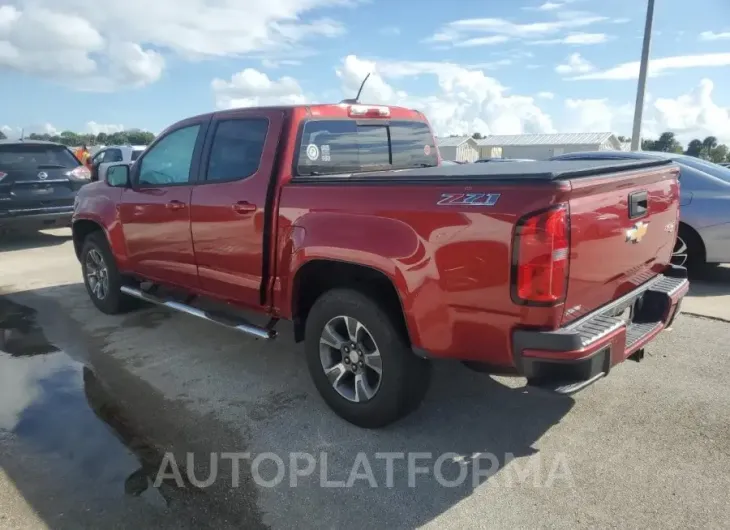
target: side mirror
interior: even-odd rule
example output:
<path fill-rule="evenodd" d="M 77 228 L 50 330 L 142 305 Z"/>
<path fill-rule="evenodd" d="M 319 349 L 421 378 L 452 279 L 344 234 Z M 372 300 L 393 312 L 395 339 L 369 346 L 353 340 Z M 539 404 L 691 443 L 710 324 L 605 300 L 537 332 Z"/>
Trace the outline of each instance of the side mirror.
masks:
<path fill-rule="evenodd" d="M 114 187 L 130 187 L 130 169 L 128 165 L 124 164 L 114 165 L 106 168 L 106 181 L 109 186 Z"/>

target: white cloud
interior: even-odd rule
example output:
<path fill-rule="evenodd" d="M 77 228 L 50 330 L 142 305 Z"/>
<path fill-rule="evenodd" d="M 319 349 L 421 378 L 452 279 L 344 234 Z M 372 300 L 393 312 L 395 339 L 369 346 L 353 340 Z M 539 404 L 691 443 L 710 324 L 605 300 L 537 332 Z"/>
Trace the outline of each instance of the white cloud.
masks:
<path fill-rule="evenodd" d="M 554 93 L 546 91 L 542 91 L 537 93 L 537 97 L 541 99 L 545 99 L 550 100 L 554 99 L 555 95 Z"/>
<path fill-rule="evenodd" d="M 618 132 L 630 130 L 633 116 L 633 107 L 627 104 L 619 106 L 612 105 L 607 99 L 573 99 L 567 98 L 565 102 L 565 112 L 563 116 L 564 121 L 563 126 L 568 130 L 601 132 Z"/>
<path fill-rule="evenodd" d="M 554 130 L 551 119 L 536 104 L 533 97 L 513 95 L 495 79 L 487 76 L 481 71 L 450 63 L 390 61 L 367 61 L 352 55 L 346 57 L 337 72 L 342 81 L 343 92 L 348 95 L 354 95 L 367 72 L 373 73 L 364 88 L 362 100 L 366 102 L 396 104 L 420 109 L 427 115 L 437 133 L 443 135 L 477 131 L 487 134 L 507 134 L 527 132 L 550 132 Z M 388 81 L 425 75 L 434 76 L 438 88 L 427 96 L 409 94 L 390 85 Z"/>
<path fill-rule="evenodd" d="M 557 10 L 565 6 L 570 3 L 572 3 L 576 0 L 565 0 L 557 2 L 549 1 L 549 0 L 537 6 L 532 6 L 522 7 L 523 10 L 548 12 Z"/>
<path fill-rule="evenodd" d="M 509 40 L 509 37 L 502 35 L 490 35 L 492 36 L 480 37 L 476 37 L 453 43 L 455 47 L 472 47 L 488 45 L 498 44 L 506 42 Z"/>
<path fill-rule="evenodd" d="M 430 43 L 455 45 L 483 36 L 500 36 L 504 38 L 503 42 L 509 39 L 533 39 L 552 35 L 561 31 L 588 26 L 608 19 L 603 16 L 596 16 L 588 13 L 568 11 L 559 13 L 557 19 L 544 22 L 515 23 L 501 18 L 481 18 L 456 20 L 441 27 L 436 33 L 425 41 Z"/>
<path fill-rule="evenodd" d="M 279 60 L 273 59 L 268 59 L 266 58 L 261 60 L 262 67 L 270 69 L 275 69 L 284 66 L 298 66 L 302 64 L 302 61 L 298 60 L 284 59 Z"/>
<path fill-rule="evenodd" d="M 283 104 L 301 104 L 308 101 L 297 81 L 291 77 L 285 76 L 277 80 L 270 79 L 266 74 L 252 68 L 248 68 L 233 75 L 230 80 L 214 79 L 211 84 L 217 108 L 222 109 Z"/>
<path fill-rule="evenodd" d="M 647 117 L 645 124 L 645 136 L 658 136 L 661 132 L 669 130 L 674 131 L 679 140 L 685 143 L 694 138 L 703 138 L 710 135 L 716 136 L 720 142 L 730 144 L 730 109 L 718 105 L 713 99 L 714 83 L 709 79 L 701 79 L 698 86 L 689 93 L 673 98 L 664 97 L 655 99 L 646 113 Z"/>
<path fill-rule="evenodd" d="M 101 124 L 94 121 L 89 121 L 86 125 L 87 130 L 93 135 L 97 135 L 101 133 L 112 134 L 118 132 L 124 131 L 125 129 L 124 125 L 120 124 Z"/>
<path fill-rule="evenodd" d="M 557 3 L 548 1 L 544 3 L 537 7 L 538 10 L 547 11 L 557 9 L 564 5 L 563 3 Z"/>
<path fill-rule="evenodd" d="M 539 40 L 531 42 L 531 44 L 547 45 L 552 44 L 586 45 L 598 44 L 607 42 L 609 39 L 608 35 L 601 33 L 584 33 L 573 33 L 561 38 Z"/>
<path fill-rule="evenodd" d="M 726 40 L 730 39 L 730 31 L 717 33 L 712 31 L 705 31 L 699 34 L 699 40 L 706 41 Z"/>
<path fill-rule="evenodd" d="M 352 5 L 361 0 L 177 0 L 107 0 L 101 9 L 94 0 L 13 0 L 12 5 L 0 6 L 0 69 L 7 68 L 50 79 L 87 90 L 111 90 L 145 85 L 159 79 L 165 67 L 165 56 L 175 54 L 186 59 L 199 59 L 211 57 L 235 57 L 267 53 L 299 54 L 307 48 L 302 44 L 313 38 L 339 36 L 345 31 L 341 23 L 331 18 L 302 18 L 314 10 Z"/>
<path fill-rule="evenodd" d="M 595 69 L 593 65 L 578 53 L 572 53 L 567 59 L 567 63 L 556 66 L 555 71 L 561 74 L 567 75 L 591 72 Z"/>
<path fill-rule="evenodd" d="M 693 55 L 668 57 L 657 59 L 652 59 L 649 64 L 648 73 L 650 77 L 656 76 L 667 71 L 690 68 L 701 67 L 717 67 L 730 65 L 730 53 L 715 53 L 713 54 Z M 582 80 L 596 79 L 605 80 L 630 80 L 638 78 L 639 68 L 639 61 L 620 64 L 607 70 L 588 73 L 574 77 L 571 79 Z"/>

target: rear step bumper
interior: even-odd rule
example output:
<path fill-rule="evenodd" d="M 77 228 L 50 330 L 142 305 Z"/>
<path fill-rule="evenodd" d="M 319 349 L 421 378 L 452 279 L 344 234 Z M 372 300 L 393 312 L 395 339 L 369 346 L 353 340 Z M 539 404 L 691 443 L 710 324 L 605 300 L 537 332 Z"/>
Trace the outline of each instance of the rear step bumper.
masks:
<path fill-rule="evenodd" d="M 630 357 L 640 358 L 642 348 L 661 331 L 670 326 L 679 311 L 682 299 L 689 289 L 686 270 L 681 267 L 671 267 L 666 273 L 655 278 L 621 298 L 567 326 L 555 331 L 516 330 L 513 334 L 513 347 L 515 367 L 528 379 L 528 384 L 563 394 L 573 393 L 608 375 L 612 367 Z M 621 318 L 621 314 L 630 307 L 633 313 L 629 322 Z"/>

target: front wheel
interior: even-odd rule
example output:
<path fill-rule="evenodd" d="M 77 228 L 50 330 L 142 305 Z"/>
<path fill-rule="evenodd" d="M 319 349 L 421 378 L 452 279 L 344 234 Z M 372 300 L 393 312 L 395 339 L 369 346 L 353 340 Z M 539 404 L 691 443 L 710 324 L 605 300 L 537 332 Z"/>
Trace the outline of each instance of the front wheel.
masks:
<path fill-rule="evenodd" d="M 94 232 L 85 239 L 81 254 L 81 261 L 84 283 L 88 294 L 94 304 L 98 309 L 107 314 L 116 314 L 128 311 L 139 305 L 137 299 L 124 295 L 120 290 L 127 279 L 118 272 L 115 260 L 104 235 L 100 232 Z"/>
<path fill-rule="evenodd" d="M 322 295 L 310 310 L 306 323 L 305 345 L 308 367 L 316 387 L 325 401 L 340 417 L 360 427 L 373 428 L 382 427 L 403 417 L 417 408 L 426 393 L 430 380 L 430 362 L 416 356 L 411 350 L 404 330 L 392 313 L 364 294 L 351 289 L 335 289 Z"/>

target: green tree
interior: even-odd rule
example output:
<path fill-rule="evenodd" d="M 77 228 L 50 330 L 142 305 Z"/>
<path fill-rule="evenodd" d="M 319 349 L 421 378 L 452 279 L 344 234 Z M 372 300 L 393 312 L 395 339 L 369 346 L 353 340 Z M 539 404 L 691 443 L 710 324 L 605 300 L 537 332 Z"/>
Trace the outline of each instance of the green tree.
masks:
<path fill-rule="evenodd" d="M 125 131 L 127 136 L 128 142 L 133 145 L 149 145 L 153 141 L 155 137 L 153 133 L 147 131 L 143 131 L 136 129 L 138 130 L 133 130 Z"/>
<path fill-rule="evenodd" d="M 629 142 L 631 141 L 631 137 L 623 136 L 624 135 L 619 135 L 617 138 L 620 142 L 624 143 Z"/>
<path fill-rule="evenodd" d="M 728 147 L 724 144 L 720 144 L 711 150 L 709 154 L 709 160 L 716 163 L 724 162 L 727 158 L 729 151 Z"/>
<path fill-rule="evenodd" d="M 101 132 L 96 135 L 96 143 L 99 145 L 106 145 L 108 142 L 108 137 L 107 133 Z"/>
<path fill-rule="evenodd" d="M 698 139 L 692 139 L 689 143 L 685 152 L 686 155 L 696 157 L 700 157 L 702 153 L 703 147 L 703 142 Z"/>
<path fill-rule="evenodd" d="M 702 141 L 703 147 L 703 158 L 709 158 L 712 151 L 718 145 L 717 138 L 713 136 L 708 136 Z"/>
<path fill-rule="evenodd" d="M 479 132 L 475 132 L 472 136 L 472 138 L 476 140 L 482 139 L 485 137 Z"/>
<path fill-rule="evenodd" d="M 677 141 L 674 133 L 668 131 L 663 133 L 662 133 L 658 139 L 654 141 L 650 140 L 644 140 L 642 143 L 642 149 L 645 150 L 678 153 L 682 153 L 683 151 L 681 144 Z"/>
<path fill-rule="evenodd" d="M 107 144 L 112 145 L 122 145 L 130 143 L 128 138 L 126 132 L 117 132 L 109 135 Z"/>

